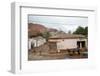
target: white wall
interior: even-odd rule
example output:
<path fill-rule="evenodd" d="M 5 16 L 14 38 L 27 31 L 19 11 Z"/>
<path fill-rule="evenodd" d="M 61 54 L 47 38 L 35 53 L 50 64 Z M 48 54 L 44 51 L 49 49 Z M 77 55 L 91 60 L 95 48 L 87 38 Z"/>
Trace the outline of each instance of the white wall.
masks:
<path fill-rule="evenodd" d="M 46 44 L 46 39 L 39 39 L 37 43 L 38 45 L 36 46 L 40 46 L 44 44 L 45 42 Z"/>
<path fill-rule="evenodd" d="M 63 39 L 63 40 L 57 43 L 57 48 L 60 49 L 70 49 L 77 48 L 77 41 L 85 41 L 87 44 L 86 39 L 80 39 L 82 40 L 78 39 Z"/>
<path fill-rule="evenodd" d="M 97 31 L 96 31 L 97 33 L 95 34 L 99 35 L 95 38 L 97 38 L 97 42 L 98 42 L 96 47 L 100 47 L 100 25 L 99 27 L 100 23 L 100 0 L 1 0 L 0 3 L 0 10 L 1 8 L 0 13 L 0 37 L 1 35 L 0 40 L 0 76 L 12 76 L 14 75 L 8 72 L 10 68 L 10 64 L 11 48 L 10 49 L 11 45 L 11 39 L 10 41 L 11 37 L 10 38 L 11 34 L 11 27 L 10 23 L 11 25 L 10 21 L 11 22 L 10 18 L 11 20 L 10 4 L 11 2 L 16 1 L 23 2 L 27 2 L 34 3 L 34 6 L 50 6 L 54 7 L 52 6 L 61 7 L 66 7 L 67 5 L 86 6 L 96 6 L 98 9 L 97 14 L 98 12 L 97 18 L 96 18 L 98 22 L 97 21 L 98 26 L 96 26 Z M 91 70 L 81 69 L 76 69 L 70 70 L 70 69 L 66 71 L 67 70 L 64 70 L 60 72 L 54 72 L 50 73 L 52 72 L 41 73 L 29 74 L 30 75 L 26 74 L 22 75 L 23 76 L 33 76 L 31 75 L 36 76 L 76 76 L 74 75 L 81 76 L 79 75 L 84 76 L 100 76 L 100 72 L 99 74 L 100 70 L 100 48 L 96 48 L 98 49 L 94 51 L 96 51 L 96 58 L 97 64 L 96 64 L 98 69 L 97 70 L 93 69 L 92 70 L 90 69 Z M 20 75 L 15 75 L 18 76 Z"/>
<path fill-rule="evenodd" d="M 66 49 L 77 48 L 77 39 L 65 39 L 57 43 L 57 49 Z"/>
<path fill-rule="evenodd" d="M 46 44 L 46 39 L 42 38 L 42 39 L 35 40 L 37 39 L 31 38 L 28 40 L 28 49 L 31 49 L 31 45 L 33 42 L 34 46 L 34 47 L 38 47 L 44 44 L 45 42 Z"/>

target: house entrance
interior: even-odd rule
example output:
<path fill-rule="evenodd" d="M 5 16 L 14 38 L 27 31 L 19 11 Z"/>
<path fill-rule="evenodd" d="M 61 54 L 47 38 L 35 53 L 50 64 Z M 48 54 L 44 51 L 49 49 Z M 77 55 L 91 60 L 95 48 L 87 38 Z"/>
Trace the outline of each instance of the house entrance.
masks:
<path fill-rule="evenodd" d="M 85 41 L 77 41 L 77 44 L 78 48 L 84 48 L 85 46 Z"/>

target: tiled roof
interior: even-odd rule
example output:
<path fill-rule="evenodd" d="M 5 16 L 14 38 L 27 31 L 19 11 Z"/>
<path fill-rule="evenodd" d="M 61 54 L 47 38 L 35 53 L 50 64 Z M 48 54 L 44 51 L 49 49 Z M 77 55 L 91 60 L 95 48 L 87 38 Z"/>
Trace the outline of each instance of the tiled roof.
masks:
<path fill-rule="evenodd" d="M 49 37 L 51 38 L 49 39 L 68 39 L 81 38 L 87 38 L 83 35 L 71 34 L 58 34 L 54 36 Z"/>

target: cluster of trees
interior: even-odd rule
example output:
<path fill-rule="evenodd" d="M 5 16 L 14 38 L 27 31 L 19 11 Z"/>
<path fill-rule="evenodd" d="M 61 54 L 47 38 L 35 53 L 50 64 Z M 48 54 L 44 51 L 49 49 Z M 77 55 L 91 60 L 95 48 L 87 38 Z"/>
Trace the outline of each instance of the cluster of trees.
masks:
<path fill-rule="evenodd" d="M 48 40 L 48 39 L 51 35 L 49 31 L 45 31 L 44 33 L 41 33 L 41 36 L 46 39 L 47 42 Z"/>
<path fill-rule="evenodd" d="M 87 36 L 88 36 L 88 27 L 86 26 L 87 27 L 83 27 L 79 26 L 73 33 L 74 34 L 81 34 Z"/>

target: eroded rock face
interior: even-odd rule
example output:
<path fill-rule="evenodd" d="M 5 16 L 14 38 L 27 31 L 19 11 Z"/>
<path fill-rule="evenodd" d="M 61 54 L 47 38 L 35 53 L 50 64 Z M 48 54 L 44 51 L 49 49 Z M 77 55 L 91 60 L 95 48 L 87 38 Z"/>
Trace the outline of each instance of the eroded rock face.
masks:
<path fill-rule="evenodd" d="M 31 36 L 37 36 L 42 33 L 46 31 L 47 28 L 44 26 L 40 24 L 36 24 L 30 23 L 28 25 L 28 34 L 29 38 Z"/>

